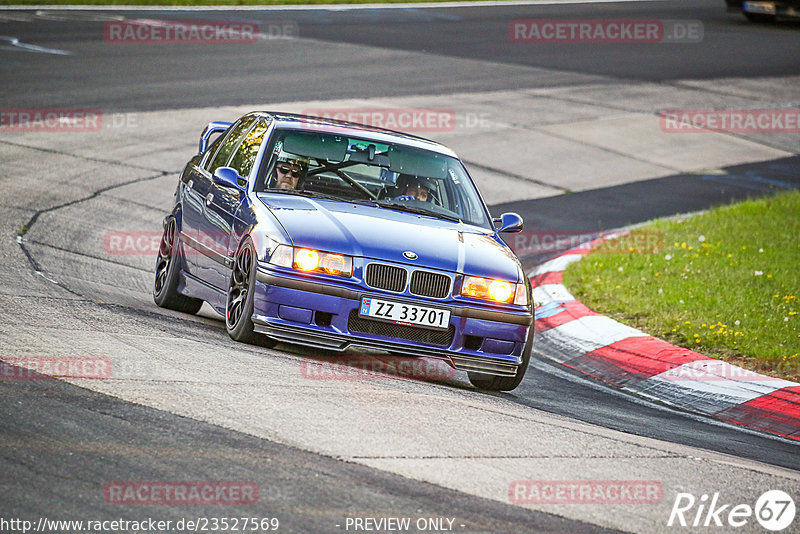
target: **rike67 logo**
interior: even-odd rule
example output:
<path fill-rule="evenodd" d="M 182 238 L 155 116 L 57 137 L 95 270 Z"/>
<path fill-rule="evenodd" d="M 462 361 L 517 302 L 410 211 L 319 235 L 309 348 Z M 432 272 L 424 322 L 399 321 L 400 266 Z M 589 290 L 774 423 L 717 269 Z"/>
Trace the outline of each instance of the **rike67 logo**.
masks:
<path fill-rule="evenodd" d="M 765 529 L 772 531 L 782 531 L 793 524 L 796 512 L 794 500 L 786 492 L 779 490 L 771 490 L 762 494 L 756 501 L 754 506 L 747 504 L 741 504 L 735 505 L 721 502 L 719 492 L 714 493 L 711 497 L 704 493 L 699 499 L 689 493 L 678 493 L 666 526 L 695 527 L 729 527 L 738 528 L 749 524 L 753 518 Z"/>

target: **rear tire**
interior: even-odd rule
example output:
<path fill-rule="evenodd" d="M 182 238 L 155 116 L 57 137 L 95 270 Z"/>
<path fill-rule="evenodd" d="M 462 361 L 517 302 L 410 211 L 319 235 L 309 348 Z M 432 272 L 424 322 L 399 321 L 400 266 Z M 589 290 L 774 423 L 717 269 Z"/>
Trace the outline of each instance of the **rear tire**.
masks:
<path fill-rule="evenodd" d="M 252 322 L 255 281 L 256 275 L 256 253 L 251 239 L 246 237 L 235 257 L 226 300 L 226 329 L 230 337 L 236 341 L 258 345 L 270 348 L 276 345 L 277 341 L 256 333 Z"/>
<path fill-rule="evenodd" d="M 180 267 L 182 259 L 177 239 L 177 223 L 175 217 L 170 217 L 165 225 L 156 261 L 155 276 L 153 291 L 154 302 L 160 307 L 174 310 L 191 314 L 196 314 L 202 306 L 202 300 L 182 295 L 177 291 Z"/>
<path fill-rule="evenodd" d="M 474 372 L 468 372 L 468 377 L 471 384 L 479 390 L 494 391 L 512 391 L 520 384 L 524 377 L 528 367 L 532 349 L 533 337 L 533 325 L 531 325 L 527 341 L 523 349 L 522 362 L 518 367 L 514 376 L 497 376 Z"/>

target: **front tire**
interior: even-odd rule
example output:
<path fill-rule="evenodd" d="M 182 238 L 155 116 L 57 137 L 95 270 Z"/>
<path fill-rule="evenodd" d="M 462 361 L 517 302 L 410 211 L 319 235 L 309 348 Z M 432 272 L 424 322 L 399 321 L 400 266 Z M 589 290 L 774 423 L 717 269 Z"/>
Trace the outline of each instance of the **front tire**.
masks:
<path fill-rule="evenodd" d="M 276 341 L 256 333 L 252 322 L 255 281 L 256 275 L 256 252 L 251 240 L 248 236 L 243 242 L 235 257 L 228 290 L 226 304 L 226 329 L 230 337 L 236 341 L 270 347 L 277 345 Z"/>
<path fill-rule="evenodd" d="M 468 372 L 468 377 L 471 384 L 479 390 L 494 391 L 512 391 L 520 384 L 524 377 L 528 367 L 532 349 L 533 337 L 533 325 L 531 325 L 527 341 L 523 349 L 522 362 L 518 367 L 514 376 L 497 376 L 474 372 Z"/>
<path fill-rule="evenodd" d="M 153 291 L 154 302 L 160 307 L 192 314 L 196 314 L 202 306 L 202 300 L 182 295 L 177 291 L 181 258 L 178 242 L 177 222 L 174 217 L 170 217 L 165 225 L 156 261 L 155 276 Z"/>

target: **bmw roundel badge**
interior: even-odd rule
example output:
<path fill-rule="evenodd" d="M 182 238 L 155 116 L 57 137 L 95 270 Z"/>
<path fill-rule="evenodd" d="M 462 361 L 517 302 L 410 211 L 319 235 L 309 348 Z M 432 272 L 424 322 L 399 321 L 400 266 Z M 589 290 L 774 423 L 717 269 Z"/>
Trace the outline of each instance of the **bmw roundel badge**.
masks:
<path fill-rule="evenodd" d="M 404 251 L 403 254 L 404 257 L 410 260 L 415 260 L 419 257 L 418 256 L 417 254 L 411 251 Z"/>

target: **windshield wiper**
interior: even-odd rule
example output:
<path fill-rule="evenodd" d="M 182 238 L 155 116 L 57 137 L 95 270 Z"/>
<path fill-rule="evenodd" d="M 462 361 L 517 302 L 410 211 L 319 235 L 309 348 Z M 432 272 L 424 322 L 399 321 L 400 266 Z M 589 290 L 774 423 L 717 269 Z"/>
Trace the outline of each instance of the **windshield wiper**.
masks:
<path fill-rule="evenodd" d="M 268 189 L 262 192 L 265 193 L 274 193 L 295 195 L 327 200 L 331 200 L 343 202 L 371 205 L 375 205 L 375 202 L 365 199 L 350 199 L 311 190 L 283 189 Z"/>
<path fill-rule="evenodd" d="M 443 214 L 437 211 L 427 209 L 410 205 L 384 201 L 379 201 L 375 204 L 385 208 L 417 214 L 443 219 L 455 222 L 461 222 L 461 219 L 455 216 Z"/>
<path fill-rule="evenodd" d="M 358 162 L 347 161 L 336 164 L 332 164 L 324 159 L 315 158 L 315 161 L 323 167 L 319 168 L 309 173 L 308 176 L 313 176 L 323 172 L 333 172 L 350 186 L 364 194 L 371 200 L 376 200 L 377 196 L 368 189 L 359 183 L 341 170 L 342 169 L 358 164 Z"/>
<path fill-rule="evenodd" d="M 268 193 L 287 194 L 291 195 L 312 197 L 316 198 L 334 200 L 344 200 L 336 196 L 309 190 L 285 189 L 268 189 L 262 192 L 264 193 Z"/>

